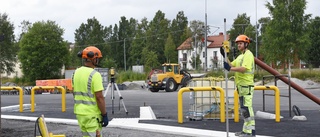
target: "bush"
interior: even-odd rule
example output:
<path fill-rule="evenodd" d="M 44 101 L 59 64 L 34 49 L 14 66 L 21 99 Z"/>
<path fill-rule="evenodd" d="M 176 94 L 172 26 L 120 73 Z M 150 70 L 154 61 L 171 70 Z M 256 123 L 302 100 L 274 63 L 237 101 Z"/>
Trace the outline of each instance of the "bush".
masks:
<path fill-rule="evenodd" d="M 291 74 L 292 77 L 297 78 L 303 80 L 312 80 L 316 82 L 320 82 L 320 70 L 315 70 L 303 69 L 301 70 L 293 70 Z"/>
<path fill-rule="evenodd" d="M 116 76 L 116 83 L 122 83 L 126 81 L 144 80 L 146 80 L 147 76 L 147 74 L 143 73 L 134 72 L 130 70 L 128 71 L 123 71 L 119 72 Z"/>

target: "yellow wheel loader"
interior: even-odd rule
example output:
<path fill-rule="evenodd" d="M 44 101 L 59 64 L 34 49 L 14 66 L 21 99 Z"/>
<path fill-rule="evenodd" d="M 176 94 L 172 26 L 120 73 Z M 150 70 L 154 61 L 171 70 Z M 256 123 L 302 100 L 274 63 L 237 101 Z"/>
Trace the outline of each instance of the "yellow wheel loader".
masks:
<path fill-rule="evenodd" d="M 154 70 L 149 74 L 148 79 L 148 87 L 151 92 L 157 92 L 160 90 L 164 90 L 167 92 L 172 92 L 177 90 L 179 86 L 184 87 L 185 87 L 188 85 L 192 78 L 190 74 L 185 70 L 180 70 L 180 66 L 179 64 L 171 63 L 165 63 L 163 64 L 162 65 L 162 70 Z"/>

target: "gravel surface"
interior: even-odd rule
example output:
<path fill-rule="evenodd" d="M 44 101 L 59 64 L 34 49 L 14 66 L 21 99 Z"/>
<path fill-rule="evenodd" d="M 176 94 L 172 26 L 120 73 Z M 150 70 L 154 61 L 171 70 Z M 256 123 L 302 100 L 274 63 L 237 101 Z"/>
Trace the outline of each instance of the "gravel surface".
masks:
<path fill-rule="evenodd" d="M 35 122 L 27 121 L 13 120 L 1 119 L 1 137 L 34 137 L 35 133 Z M 157 132 L 144 131 L 128 129 L 108 127 L 103 129 L 103 136 L 106 137 L 185 137 L 187 136 L 176 135 Z M 48 131 L 53 133 L 54 134 L 64 134 L 68 137 L 79 137 L 82 135 L 78 126 L 62 124 L 48 123 L 47 122 Z M 37 135 L 39 135 L 39 131 L 37 129 Z"/>

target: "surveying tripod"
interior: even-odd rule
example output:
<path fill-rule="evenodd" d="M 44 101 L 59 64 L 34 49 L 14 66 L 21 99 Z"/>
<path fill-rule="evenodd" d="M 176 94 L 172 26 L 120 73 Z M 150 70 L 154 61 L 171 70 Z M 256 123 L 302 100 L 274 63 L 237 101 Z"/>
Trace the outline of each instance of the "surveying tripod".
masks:
<path fill-rule="evenodd" d="M 120 101 L 121 101 L 125 111 L 128 116 L 128 112 L 124 103 L 123 98 L 116 83 L 115 84 L 115 80 L 114 75 L 111 75 L 111 79 L 110 83 L 109 83 L 107 88 L 104 93 L 104 96 L 105 98 L 108 92 L 110 88 L 111 89 L 111 93 L 112 107 L 112 114 L 114 114 L 114 98 L 115 100 L 114 91 L 114 87 L 115 87 L 119 96 L 119 111 L 120 109 Z"/>

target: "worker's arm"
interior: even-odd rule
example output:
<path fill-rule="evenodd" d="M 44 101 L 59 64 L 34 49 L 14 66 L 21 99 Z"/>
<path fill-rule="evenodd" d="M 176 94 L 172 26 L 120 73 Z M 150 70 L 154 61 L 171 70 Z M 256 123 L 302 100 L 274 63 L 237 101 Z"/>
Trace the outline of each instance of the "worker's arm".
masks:
<path fill-rule="evenodd" d="M 230 70 L 231 71 L 239 72 L 243 73 L 247 70 L 246 69 L 245 67 L 231 67 Z"/>
<path fill-rule="evenodd" d="M 227 71 L 231 71 L 240 72 L 242 73 L 246 71 L 246 68 L 242 66 L 238 67 L 233 66 L 233 65 L 227 57 L 227 65 L 229 65 L 230 70 Z M 228 67 L 225 67 L 226 70 Z"/>
<path fill-rule="evenodd" d="M 100 110 L 102 115 L 106 114 L 106 109 L 104 95 L 103 97 L 102 91 L 97 91 L 99 92 L 95 92 L 96 99 L 98 104 L 98 106 Z"/>

